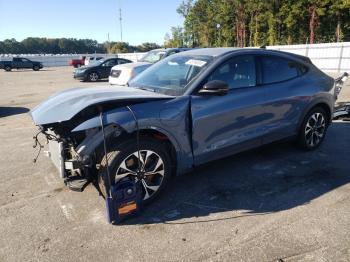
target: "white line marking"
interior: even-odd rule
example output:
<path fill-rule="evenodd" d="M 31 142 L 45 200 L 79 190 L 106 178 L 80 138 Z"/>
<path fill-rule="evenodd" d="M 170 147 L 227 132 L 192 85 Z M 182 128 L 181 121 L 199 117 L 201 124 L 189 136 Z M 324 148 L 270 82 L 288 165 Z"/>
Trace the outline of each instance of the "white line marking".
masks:
<path fill-rule="evenodd" d="M 73 221 L 74 219 L 73 209 L 73 205 L 71 203 L 63 204 L 62 203 L 60 200 L 57 200 L 57 201 L 61 208 L 64 215 L 68 221 Z"/>

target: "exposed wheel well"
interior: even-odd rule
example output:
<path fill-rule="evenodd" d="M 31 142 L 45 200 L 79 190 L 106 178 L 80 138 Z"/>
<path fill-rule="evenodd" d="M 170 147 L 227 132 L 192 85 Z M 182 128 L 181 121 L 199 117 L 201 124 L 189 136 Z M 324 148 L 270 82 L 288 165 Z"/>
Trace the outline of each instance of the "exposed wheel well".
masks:
<path fill-rule="evenodd" d="M 157 140 L 164 145 L 170 154 L 171 162 L 172 160 L 172 165 L 175 171 L 177 164 L 177 157 L 175 147 L 172 143 L 168 136 L 156 130 L 152 129 L 141 129 L 140 132 L 140 139 L 142 139 L 142 137 L 150 137 Z M 136 140 L 136 130 L 135 132 L 125 135 L 130 138 L 134 136 Z M 175 173 L 174 171 L 173 174 Z"/>
<path fill-rule="evenodd" d="M 324 103 L 319 103 L 317 104 L 310 109 L 311 110 L 317 107 L 319 107 L 323 109 L 323 111 L 324 109 L 327 115 L 327 123 L 329 124 L 331 122 L 332 118 L 331 112 L 332 112 L 328 104 Z"/>

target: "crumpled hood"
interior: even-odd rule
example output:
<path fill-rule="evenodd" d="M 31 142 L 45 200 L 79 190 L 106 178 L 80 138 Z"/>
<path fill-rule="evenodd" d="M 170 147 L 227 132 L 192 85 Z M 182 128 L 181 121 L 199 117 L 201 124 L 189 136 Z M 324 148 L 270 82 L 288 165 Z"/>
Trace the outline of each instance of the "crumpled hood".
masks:
<path fill-rule="evenodd" d="M 42 125 L 65 121 L 69 120 L 82 110 L 91 105 L 109 101 L 123 101 L 143 99 L 162 98 L 171 98 L 172 96 L 165 95 L 144 90 L 122 86 L 116 86 L 110 87 L 78 88 L 69 89 L 56 93 L 30 111 L 30 114 L 33 120 L 36 125 Z"/>

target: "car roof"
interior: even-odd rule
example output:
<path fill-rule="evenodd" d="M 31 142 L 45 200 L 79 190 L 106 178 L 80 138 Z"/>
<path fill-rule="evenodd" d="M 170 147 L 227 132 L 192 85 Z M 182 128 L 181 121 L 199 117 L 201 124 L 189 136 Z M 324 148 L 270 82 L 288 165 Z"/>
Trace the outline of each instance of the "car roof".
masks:
<path fill-rule="evenodd" d="M 201 48 L 191 49 L 181 54 L 195 55 L 199 55 L 210 56 L 214 57 L 223 55 L 230 52 L 240 50 L 241 48 L 224 47 L 222 48 Z"/>
<path fill-rule="evenodd" d="M 149 51 L 166 51 L 181 50 L 185 51 L 188 50 L 192 50 L 192 48 L 161 48 L 157 49 L 154 49 Z"/>
<path fill-rule="evenodd" d="M 239 53 L 241 51 L 247 52 L 245 51 L 253 52 L 254 54 L 269 55 L 281 55 L 288 56 L 292 58 L 295 58 L 307 63 L 311 63 L 311 60 L 307 57 L 304 56 L 282 51 L 270 49 L 258 48 L 238 48 L 228 47 L 224 47 L 222 48 L 198 48 L 187 51 L 177 54 L 176 53 L 177 56 L 186 55 L 198 55 L 215 57 L 219 57 L 229 53 L 235 52 Z"/>

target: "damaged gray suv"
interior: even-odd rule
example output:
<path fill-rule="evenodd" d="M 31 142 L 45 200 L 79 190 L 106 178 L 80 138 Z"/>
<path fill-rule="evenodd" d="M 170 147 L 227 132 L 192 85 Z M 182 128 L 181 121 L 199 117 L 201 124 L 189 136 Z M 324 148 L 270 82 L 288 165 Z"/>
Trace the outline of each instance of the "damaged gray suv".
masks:
<path fill-rule="evenodd" d="M 79 190 L 90 181 L 99 181 L 102 186 L 108 173 L 113 184 L 128 176 L 142 182 L 143 198 L 145 202 L 151 201 L 163 190 L 172 174 L 181 174 L 189 171 L 195 166 L 239 152 L 289 137 L 297 138 L 300 146 L 308 150 L 316 149 L 323 141 L 332 118 L 333 107 L 336 99 L 335 81 L 315 67 L 308 58 L 288 53 L 261 49 L 209 48 L 188 51 L 173 55 L 153 65 L 132 80 L 127 87 L 118 87 L 75 88 L 57 93 L 31 111 L 31 115 L 35 124 L 49 141 L 49 155 L 69 187 Z"/>

